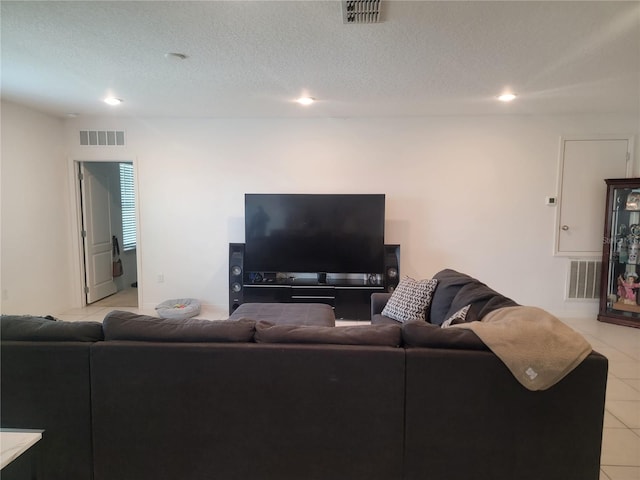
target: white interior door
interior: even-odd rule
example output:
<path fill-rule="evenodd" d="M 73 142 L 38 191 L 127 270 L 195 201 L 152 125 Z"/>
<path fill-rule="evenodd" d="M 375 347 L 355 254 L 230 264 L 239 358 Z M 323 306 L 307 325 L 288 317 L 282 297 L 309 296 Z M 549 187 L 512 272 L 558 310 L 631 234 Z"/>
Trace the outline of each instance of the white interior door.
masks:
<path fill-rule="evenodd" d="M 109 177 L 92 171 L 90 167 L 81 162 L 80 170 L 81 194 L 82 198 L 83 238 L 85 265 L 86 297 L 88 304 L 115 293 L 117 289 L 113 276 L 112 263 L 112 245 L 111 214 L 110 210 L 111 198 L 109 183 Z"/>
<path fill-rule="evenodd" d="M 556 254 L 567 256 L 599 256 L 602 252 L 606 189 L 604 178 L 626 178 L 631 173 L 630 155 L 631 139 L 592 139 L 562 140 L 561 160 L 560 201 L 556 235 Z"/>

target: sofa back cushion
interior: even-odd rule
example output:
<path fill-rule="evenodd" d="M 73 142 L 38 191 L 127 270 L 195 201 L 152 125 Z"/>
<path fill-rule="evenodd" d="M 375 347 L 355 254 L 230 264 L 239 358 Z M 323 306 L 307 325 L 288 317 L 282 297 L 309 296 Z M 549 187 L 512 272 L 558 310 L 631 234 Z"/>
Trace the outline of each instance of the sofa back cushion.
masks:
<path fill-rule="evenodd" d="M 402 328 L 402 334 L 404 345 L 408 347 L 441 348 L 475 350 L 490 350 L 472 330 L 456 328 L 441 328 L 440 326 L 421 321 L 412 321 L 404 324 Z"/>
<path fill-rule="evenodd" d="M 492 289 L 485 284 L 470 276 L 451 269 L 446 269 L 437 273 L 433 278 L 439 280 L 431 302 L 430 314 L 428 321 L 433 324 L 440 325 L 451 316 L 467 305 L 471 305 L 466 316 L 466 321 L 479 320 L 488 313 L 499 308 L 518 305 L 517 303 Z"/>
<path fill-rule="evenodd" d="M 2 315 L 0 318 L 0 333 L 2 340 L 9 341 L 62 341 L 93 342 L 103 340 L 103 331 L 102 326 L 99 322 L 79 321 L 75 322 L 65 321 L 58 321 L 52 318 L 24 315 Z"/>
<path fill-rule="evenodd" d="M 302 343 L 325 344 L 381 346 L 398 347 L 401 343 L 401 324 L 391 325 L 363 325 L 330 327 L 322 326 L 293 325 L 285 324 L 273 324 L 269 322 L 260 321 L 256 325 L 255 341 L 259 343 Z"/>
<path fill-rule="evenodd" d="M 173 319 L 164 319 L 117 310 L 108 313 L 103 322 L 104 333 L 106 341 L 120 340 L 166 342 L 249 342 L 253 340 L 255 329 L 255 321 L 247 319 L 229 320 L 212 320 L 190 319 L 185 320 Z"/>

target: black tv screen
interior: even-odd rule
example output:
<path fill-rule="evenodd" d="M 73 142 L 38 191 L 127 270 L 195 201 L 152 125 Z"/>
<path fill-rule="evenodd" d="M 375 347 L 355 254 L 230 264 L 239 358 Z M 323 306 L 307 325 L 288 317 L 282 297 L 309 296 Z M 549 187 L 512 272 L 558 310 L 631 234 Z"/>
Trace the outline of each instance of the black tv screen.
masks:
<path fill-rule="evenodd" d="M 318 272 L 341 273 L 378 273 L 383 271 L 384 247 L 385 194 L 245 194 L 245 249 L 244 264 L 245 272 Z"/>

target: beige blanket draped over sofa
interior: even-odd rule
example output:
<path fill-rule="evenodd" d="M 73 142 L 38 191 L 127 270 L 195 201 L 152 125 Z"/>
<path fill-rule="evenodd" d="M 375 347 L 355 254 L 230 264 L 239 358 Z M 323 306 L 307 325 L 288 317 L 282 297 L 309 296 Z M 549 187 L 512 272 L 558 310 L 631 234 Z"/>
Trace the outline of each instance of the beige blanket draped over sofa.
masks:
<path fill-rule="evenodd" d="M 497 309 L 484 316 L 482 320 L 452 325 L 451 328 L 469 328 L 502 360 L 519 382 L 529 390 L 545 390 L 557 383 L 576 367 L 592 350 L 591 345 L 577 332 L 543 309 L 525 306 L 515 306 Z"/>

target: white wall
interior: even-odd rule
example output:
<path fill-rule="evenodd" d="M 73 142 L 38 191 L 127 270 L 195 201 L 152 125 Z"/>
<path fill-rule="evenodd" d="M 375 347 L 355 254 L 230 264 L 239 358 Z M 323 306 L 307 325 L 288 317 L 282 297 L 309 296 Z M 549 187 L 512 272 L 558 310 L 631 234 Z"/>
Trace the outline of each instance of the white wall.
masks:
<path fill-rule="evenodd" d="M 5 314 L 53 314 L 68 308 L 72 304 L 70 254 L 69 194 L 67 181 L 66 160 L 63 146 L 66 142 L 62 121 L 4 101 L 1 106 L 1 247 L 1 281 L 2 299 L 0 311 Z"/>
<path fill-rule="evenodd" d="M 66 121 L 71 159 L 105 158 L 135 161 L 136 166 L 140 224 L 138 279 L 144 308 L 170 298 L 193 296 L 225 313 L 228 305 L 228 242 L 243 242 L 243 197 L 246 192 L 386 193 L 387 197 L 386 242 L 402 244 L 401 272 L 416 277 L 427 277 L 448 266 L 473 275 L 520 303 L 540 306 L 562 316 L 596 313 L 596 302 L 565 302 L 564 297 L 567 259 L 552 257 L 555 208 L 544 205 L 544 198 L 556 194 L 560 135 L 639 134 L 638 119 L 631 115 L 563 117 L 446 117 L 358 119 L 77 119 Z M 127 137 L 127 148 L 79 147 L 79 129 L 125 129 Z M 157 282 L 161 273 L 165 282 Z"/>
<path fill-rule="evenodd" d="M 426 278 L 444 267 L 456 268 L 477 277 L 520 303 L 540 306 L 562 316 L 596 313 L 596 302 L 565 302 L 566 259 L 552 256 L 555 208 L 544 205 L 544 197 L 556 195 L 559 139 L 560 135 L 639 134 L 638 118 L 630 115 L 555 117 L 449 117 L 357 119 L 153 119 L 79 118 L 63 121 L 12 104 L 2 102 L 2 186 L 1 284 L 3 313 L 50 313 L 81 305 L 81 284 L 71 167 L 73 160 L 134 161 L 138 184 L 139 220 L 138 278 L 143 307 L 152 307 L 168 298 L 192 296 L 227 313 L 228 242 L 243 242 L 243 197 L 245 192 L 314 192 L 385 193 L 387 197 L 387 243 L 402 243 L 402 274 Z M 126 129 L 127 147 L 79 147 L 78 129 Z M 636 147 L 636 177 L 640 158 Z"/>

